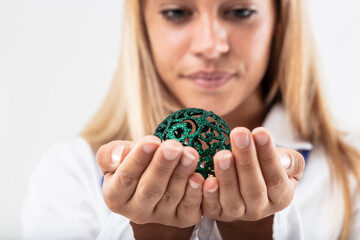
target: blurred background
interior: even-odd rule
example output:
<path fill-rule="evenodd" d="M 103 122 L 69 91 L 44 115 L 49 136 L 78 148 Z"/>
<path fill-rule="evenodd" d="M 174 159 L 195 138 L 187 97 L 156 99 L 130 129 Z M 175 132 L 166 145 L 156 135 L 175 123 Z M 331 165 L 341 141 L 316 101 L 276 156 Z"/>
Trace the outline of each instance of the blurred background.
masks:
<path fill-rule="evenodd" d="M 106 94 L 115 71 L 119 51 L 123 0 L 4 0 L 0 0 L 0 175 L 0 239 L 20 239 L 20 220 L 19 216 L 23 199 L 26 193 L 29 178 L 44 151 L 51 145 L 58 141 L 72 138 L 78 134 L 100 106 Z M 323 83 L 331 111 L 340 128 L 360 130 L 360 75 L 357 71 L 360 67 L 360 16 L 358 12 L 360 1 L 352 0 L 310 0 L 309 5 L 309 12 L 322 63 L 325 78 Z"/>

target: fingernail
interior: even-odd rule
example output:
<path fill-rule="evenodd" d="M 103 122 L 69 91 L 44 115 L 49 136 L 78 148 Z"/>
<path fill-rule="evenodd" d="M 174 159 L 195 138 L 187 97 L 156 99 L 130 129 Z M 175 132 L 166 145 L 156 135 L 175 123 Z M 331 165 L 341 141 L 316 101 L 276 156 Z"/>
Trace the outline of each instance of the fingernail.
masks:
<path fill-rule="evenodd" d="M 171 161 L 174 160 L 180 156 L 182 149 L 183 148 L 179 146 L 169 145 L 170 146 L 166 146 L 163 152 L 163 154 L 164 158 Z"/>
<path fill-rule="evenodd" d="M 229 169 L 231 164 L 231 160 L 232 154 L 230 153 L 224 153 L 226 154 L 221 154 L 217 155 L 217 159 L 219 160 L 219 167 L 223 170 L 227 170 Z"/>
<path fill-rule="evenodd" d="M 191 180 L 189 180 L 189 184 L 191 188 L 195 189 L 199 189 L 200 188 L 200 184 L 197 183 Z"/>
<path fill-rule="evenodd" d="M 144 143 L 143 146 L 143 151 L 148 154 L 150 154 L 154 152 L 157 147 L 158 147 L 159 143 L 158 141 L 152 141 L 148 140 L 148 142 Z"/>
<path fill-rule="evenodd" d="M 212 189 L 208 189 L 209 194 L 210 193 L 213 193 L 217 191 L 218 189 L 218 184 L 216 187 Z"/>
<path fill-rule="evenodd" d="M 114 149 L 111 154 L 112 165 L 115 166 L 117 166 L 119 163 L 121 159 L 121 156 L 125 146 L 123 145 L 121 146 L 120 146 Z"/>
<path fill-rule="evenodd" d="M 181 161 L 181 163 L 184 167 L 188 167 L 189 166 L 194 162 L 195 158 L 196 157 L 189 152 L 185 150 L 184 149 Z"/>
<path fill-rule="evenodd" d="M 234 135 L 234 142 L 237 147 L 241 149 L 242 149 L 248 146 L 249 144 L 249 137 L 248 133 L 244 132 L 238 132 L 238 133 Z"/>
<path fill-rule="evenodd" d="M 254 136 L 256 144 L 261 145 L 266 145 L 269 141 L 269 137 L 267 133 L 265 132 L 260 132 L 256 134 L 254 135 L 256 136 Z"/>
<path fill-rule="evenodd" d="M 291 164 L 291 159 L 289 155 L 285 153 L 281 153 L 280 155 L 281 161 L 281 163 L 284 169 L 286 170 L 290 168 Z"/>

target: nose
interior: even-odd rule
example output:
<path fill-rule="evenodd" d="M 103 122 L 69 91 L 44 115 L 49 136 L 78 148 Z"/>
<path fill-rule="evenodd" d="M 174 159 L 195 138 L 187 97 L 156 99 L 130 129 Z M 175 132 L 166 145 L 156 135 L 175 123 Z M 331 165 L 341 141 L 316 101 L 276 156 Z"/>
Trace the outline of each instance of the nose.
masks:
<path fill-rule="evenodd" d="M 191 48 L 192 53 L 198 57 L 203 58 L 206 60 L 214 60 L 228 53 L 230 49 L 228 38 L 228 33 L 225 27 L 221 25 L 217 20 L 213 20 L 209 18 L 204 17 L 204 18 L 198 20 L 192 37 Z"/>

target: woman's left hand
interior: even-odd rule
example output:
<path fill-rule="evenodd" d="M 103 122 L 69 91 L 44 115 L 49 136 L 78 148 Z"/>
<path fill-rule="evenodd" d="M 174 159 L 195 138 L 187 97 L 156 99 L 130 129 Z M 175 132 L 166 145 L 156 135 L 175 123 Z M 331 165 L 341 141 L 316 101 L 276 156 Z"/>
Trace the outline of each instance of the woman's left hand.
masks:
<path fill-rule="evenodd" d="M 276 147 L 274 142 L 269 132 L 263 128 L 256 128 L 251 133 L 248 129 L 239 127 L 232 130 L 230 135 L 232 151 L 224 150 L 218 152 L 214 157 L 214 161 L 216 177 L 211 177 L 206 180 L 203 186 L 203 196 L 202 209 L 204 217 L 225 222 L 236 221 L 254 221 L 262 219 L 271 215 L 285 208 L 289 205 L 293 198 L 295 190 L 304 170 L 305 162 L 301 154 L 291 149 L 281 148 Z"/>

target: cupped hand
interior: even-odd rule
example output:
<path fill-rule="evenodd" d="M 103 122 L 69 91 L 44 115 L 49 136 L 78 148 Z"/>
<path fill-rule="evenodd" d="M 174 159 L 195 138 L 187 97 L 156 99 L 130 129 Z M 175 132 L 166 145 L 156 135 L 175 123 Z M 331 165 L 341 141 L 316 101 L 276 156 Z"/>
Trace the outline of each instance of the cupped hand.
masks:
<path fill-rule="evenodd" d="M 281 148 L 276 147 L 270 134 L 266 129 L 261 127 L 253 130 L 252 132 L 245 128 L 240 127 L 232 130 L 230 135 L 232 151 L 224 150 L 218 152 L 214 157 L 214 161 L 216 177 L 207 178 L 203 187 L 203 196 L 202 209 L 204 217 L 226 222 L 237 221 L 254 221 L 262 219 L 271 215 L 287 207 L 293 199 L 294 192 L 301 177 L 304 169 L 305 163 L 301 154 L 291 149 Z"/>
<path fill-rule="evenodd" d="M 173 140 L 169 140 L 162 142 L 155 136 L 146 136 L 136 143 L 124 141 L 114 141 L 102 146 L 98 151 L 96 157 L 98 163 L 104 174 L 103 190 L 103 195 L 105 202 L 111 211 L 122 215 L 126 217 L 137 224 L 156 223 L 183 228 L 195 225 L 201 220 L 202 214 L 201 210 L 203 177 L 199 173 L 194 173 L 199 156 L 196 150 L 190 147 L 184 147 L 178 142 Z"/>

